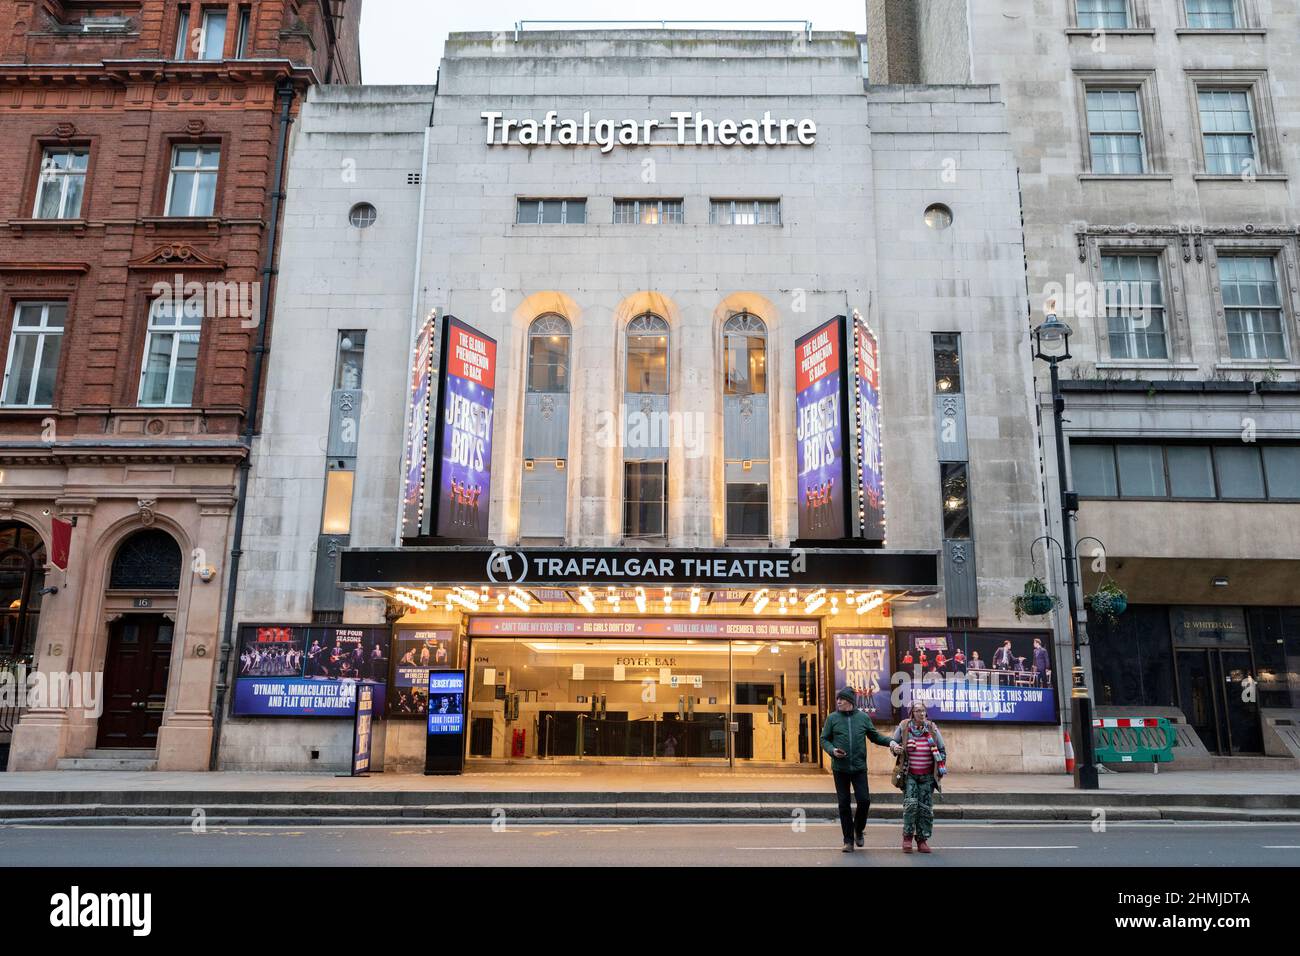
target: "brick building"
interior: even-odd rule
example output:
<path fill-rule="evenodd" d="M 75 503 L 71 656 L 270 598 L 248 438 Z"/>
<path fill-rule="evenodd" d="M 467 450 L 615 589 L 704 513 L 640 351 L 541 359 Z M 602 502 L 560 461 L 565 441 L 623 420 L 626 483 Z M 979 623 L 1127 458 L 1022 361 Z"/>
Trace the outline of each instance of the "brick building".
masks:
<path fill-rule="evenodd" d="M 65 694 L 0 701 L 0 747 L 9 742 L 12 769 L 41 769 L 111 760 L 116 764 L 193 770 L 208 767 L 229 538 L 236 513 L 270 290 L 278 208 L 275 177 L 283 168 L 293 116 L 313 83 L 359 83 L 359 0 L 258 0 L 217 5 L 156 0 L 18 0 L 0 6 L 0 338 L 5 363 L 0 424 L 0 671 L 73 674 Z"/>

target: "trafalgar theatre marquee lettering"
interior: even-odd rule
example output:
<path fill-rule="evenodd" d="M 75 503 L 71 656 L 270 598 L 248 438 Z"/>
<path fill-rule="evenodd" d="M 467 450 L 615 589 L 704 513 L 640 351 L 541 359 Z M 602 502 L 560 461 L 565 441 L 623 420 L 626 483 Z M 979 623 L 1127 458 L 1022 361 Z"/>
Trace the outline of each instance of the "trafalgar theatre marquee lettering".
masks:
<path fill-rule="evenodd" d="M 813 146 L 816 140 L 816 123 L 811 119 L 774 118 L 769 110 L 761 118 L 712 120 L 699 112 L 681 111 L 670 112 L 667 124 L 655 119 L 592 120 L 590 111 L 583 112 L 581 120 L 561 118 L 553 109 L 541 120 L 507 118 L 500 111 L 482 111 L 481 116 L 487 125 L 486 145 L 559 146 L 593 146 L 608 154 L 617 146 L 677 145 L 682 146 Z"/>
<path fill-rule="evenodd" d="M 349 548 L 340 553 L 339 578 L 341 586 L 366 587 L 418 584 L 566 587 L 579 584 L 625 587 L 641 585 L 721 585 L 725 587 L 805 587 L 814 586 L 873 587 L 931 591 L 937 588 L 937 553 L 928 551 L 888 551 L 851 548 L 813 549 L 660 549 L 644 555 L 630 555 L 623 549 L 461 547 Z"/>

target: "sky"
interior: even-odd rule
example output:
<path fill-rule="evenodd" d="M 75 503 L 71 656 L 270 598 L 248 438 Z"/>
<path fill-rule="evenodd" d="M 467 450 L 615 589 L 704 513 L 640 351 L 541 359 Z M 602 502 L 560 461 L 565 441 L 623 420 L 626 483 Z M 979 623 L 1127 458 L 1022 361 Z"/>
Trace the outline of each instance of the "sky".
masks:
<path fill-rule="evenodd" d="M 519 20 L 616 18 L 686 18 L 812 20 L 813 30 L 849 30 L 859 33 L 865 32 L 865 0 L 643 0 L 402 0 L 363 0 L 361 29 L 362 77 L 366 84 L 433 84 L 446 35 L 451 32 L 512 31 Z M 756 24 L 752 26 L 730 25 L 736 29 L 796 29 L 778 24 Z M 532 29 L 562 29 L 575 27 L 537 25 Z M 628 28 L 652 28 L 654 24 L 628 24 Z M 691 24 L 669 24 L 670 28 L 690 29 Z M 725 23 L 693 25 L 727 27 Z"/>

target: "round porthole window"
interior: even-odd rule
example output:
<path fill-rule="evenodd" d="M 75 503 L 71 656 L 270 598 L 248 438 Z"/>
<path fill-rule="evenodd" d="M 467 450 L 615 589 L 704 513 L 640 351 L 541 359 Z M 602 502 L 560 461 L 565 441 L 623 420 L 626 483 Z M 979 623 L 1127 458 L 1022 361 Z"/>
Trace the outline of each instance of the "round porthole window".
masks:
<path fill-rule="evenodd" d="M 372 226 L 377 218 L 377 210 L 371 203 L 363 202 L 353 206 L 349 213 L 349 221 L 352 226 L 363 229 Z"/>
<path fill-rule="evenodd" d="M 949 207 L 941 203 L 933 203 L 926 208 L 924 214 L 924 220 L 927 226 L 936 230 L 944 230 L 951 226 L 953 221 L 953 213 Z"/>

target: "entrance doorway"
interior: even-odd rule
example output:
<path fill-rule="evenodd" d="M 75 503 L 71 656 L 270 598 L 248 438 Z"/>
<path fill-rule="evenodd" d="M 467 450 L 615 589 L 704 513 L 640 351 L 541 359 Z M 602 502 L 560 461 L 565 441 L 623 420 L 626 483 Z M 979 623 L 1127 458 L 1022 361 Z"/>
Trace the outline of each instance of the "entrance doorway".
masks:
<path fill-rule="evenodd" d="M 1219 755 L 1262 754 L 1263 745 L 1258 704 L 1244 683 L 1248 676 L 1253 679 L 1251 652 L 1247 649 L 1181 648 L 1176 650 L 1177 670 L 1181 709 L 1208 749 Z"/>
<path fill-rule="evenodd" d="M 131 614 L 112 622 L 109 627 L 109 643 L 105 666 L 104 689 L 104 709 L 98 721 L 97 746 L 104 748 L 155 748 L 164 710 L 173 640 L 174 624 L 161 615 L 139 615 Z"/>
<path fill-rule="evenodd" d="M 471 645 L 472 674 L 468 758 L 725 765 L 809 765 L 817 763 L 819 643 L 811 640 L 585 640 L 522 638 L 475 638 Z"/>

